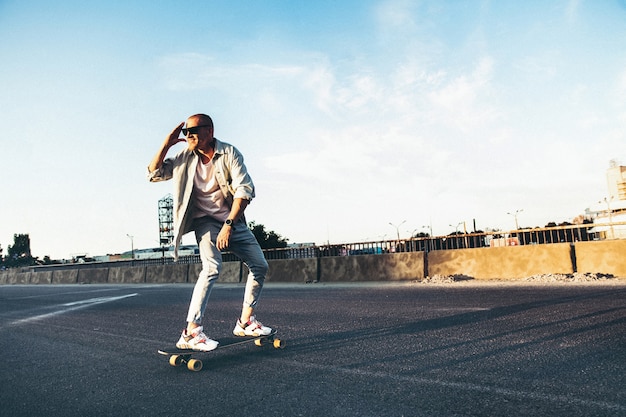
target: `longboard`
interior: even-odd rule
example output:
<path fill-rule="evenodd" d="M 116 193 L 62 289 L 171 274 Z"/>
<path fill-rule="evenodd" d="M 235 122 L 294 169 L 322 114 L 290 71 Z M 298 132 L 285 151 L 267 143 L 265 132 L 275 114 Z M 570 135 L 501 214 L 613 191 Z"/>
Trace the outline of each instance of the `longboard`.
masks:
<path fill-rule="evenodd" d="M 216 349 L 209 351 L 197 351 L 189 349 L 181 349 L 174 347 L 157 350 L 159 354 L 169 356 L 169 364 L 176 367 L 185 364 L 189 370 L 197 372 L 201 370 L 203 366 L 202 360 L 192 357 L 199 354 L 209 354 L 217 350 L 246 343 L 253 342 L 258 346 L 262 346 L 270 344 L 277 349 L 283 349 L 286 345 L 284 341 L 276 337 L 276 330 L 273 330 L 269 335 L 259 336 L 236 337 L 236 336 L 218 339 L 219 344 Z"/>

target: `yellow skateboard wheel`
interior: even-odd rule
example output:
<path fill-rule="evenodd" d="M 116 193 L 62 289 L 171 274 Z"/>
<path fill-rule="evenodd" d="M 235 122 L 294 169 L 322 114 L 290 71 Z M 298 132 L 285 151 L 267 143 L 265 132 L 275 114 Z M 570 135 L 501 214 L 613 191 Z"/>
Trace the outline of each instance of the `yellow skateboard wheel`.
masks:
<path fill-rule="evenodd" d="M 171 357 L 170 355 L 169 362 L 171 366 L 173 366 L 177 367 L 182 365 L 183 361 L 183 357 L 179 355 L 172 355 Z"/>
<path fill-rule="evenodd" d="M 202 361 L 195 359 L 190 359 L 187 363 L 187 368 L 192 371 L 196 372 L 201 370 L 203 365 L 202 362 Z"/>

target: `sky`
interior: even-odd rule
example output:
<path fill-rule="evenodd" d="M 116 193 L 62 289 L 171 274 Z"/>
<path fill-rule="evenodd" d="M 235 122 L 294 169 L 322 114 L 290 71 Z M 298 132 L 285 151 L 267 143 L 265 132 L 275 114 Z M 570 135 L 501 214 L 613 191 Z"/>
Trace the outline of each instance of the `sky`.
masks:
<path fill-rule="evenodd" d="M 172 191 L 172 182 L 148 183 L 145 169 L 169 132 L 191 114 L 208 113 L 214 118 L 216 137 L 239 148 L 256 186 L 256 198 L 246 210 L 247 220 L 259 223 L 295 243 L 347 243 L 402 238 L 421 232 L 443 235 L 459 230 L 512 230 L 516 211 L 520 228 L 571 221 L 607 195 L 606 172 L 612 159 L 626 165 L 626 1 L 608 0 L 497 1 L 477 0 L 340 0 L 154 1 L 142 0 L 72 1 L 0 0 L 0 246 L 6 251 L 15 234 L 29 234 L 33 256 L 66 259 L 78 254 L 102 255 L 158 246 L 158 200 Z M 194 243 L 193 235 L 186 235 L 184 243 Z M 179 143 L 169 155 L 185 147 Z"/>

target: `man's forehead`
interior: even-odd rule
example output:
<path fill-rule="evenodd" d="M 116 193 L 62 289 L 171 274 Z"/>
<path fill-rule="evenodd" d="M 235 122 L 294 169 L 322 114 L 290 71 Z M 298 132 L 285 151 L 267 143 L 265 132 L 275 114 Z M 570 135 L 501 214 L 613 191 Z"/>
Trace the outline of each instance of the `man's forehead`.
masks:
<path fill-rule="evenodd" d="M 189 117 L 186 122 L 187 125 L 192 124 L 194 126 L 199 124 L 199 117 L 195 117 L 191 116 L 193 117 Z"/>

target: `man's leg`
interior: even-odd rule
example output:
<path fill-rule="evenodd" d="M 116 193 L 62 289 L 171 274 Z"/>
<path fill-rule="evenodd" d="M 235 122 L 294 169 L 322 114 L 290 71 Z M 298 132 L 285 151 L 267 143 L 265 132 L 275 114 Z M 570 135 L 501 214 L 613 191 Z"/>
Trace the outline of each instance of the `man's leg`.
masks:
<path fill-rule="evenodd" d="M 240 319 L 242 323 L 247 323 L 253 314 L 262 290 L 265 278 L 269 268 L 268 264 L 260 247 L 256 239 L 252 233 L 243 222 L 239 222 L 236 226 L 231 237 L 231 248 L 232 252 L 242 259 L 250 271 L 247 278 L 241 314 Z"/>
<path fill-rule="evenodd" d="M 209 218 L 205 217 L 195 220 L 193 226 L 198 244 L 202 265 L 202 269 L 199 275 L 193 291 L 189 308 L 187 319 L 188 324 L 186 328 L 190 331 L 201 324 L 212 289 L 215 282 L 219 277 L 222 264 L 222 256 L 215 244 L 216 238 L 221 228 L 221 223 Z"/>
<path fill-rule="evenodd" d="M 203 331 L 201 324 L 204 314 L 207 302 L 211 292 L 213 284 L 218 279 L 221 266 L 221 255 L 215 246 L 214 240 L 218 233 L 214 231 L 215 227 L 211 221 L 203 218 L 195 220 L 193 225 L 200 250 L 200 254 L 203 266 L 193 291 L 189 307 L 187 319 L 187 325 L 176 345 L 179 349 L 191 349 L 201 351 L 209 351 L 218 347 L 218 342 L 209 338 Z"/>

